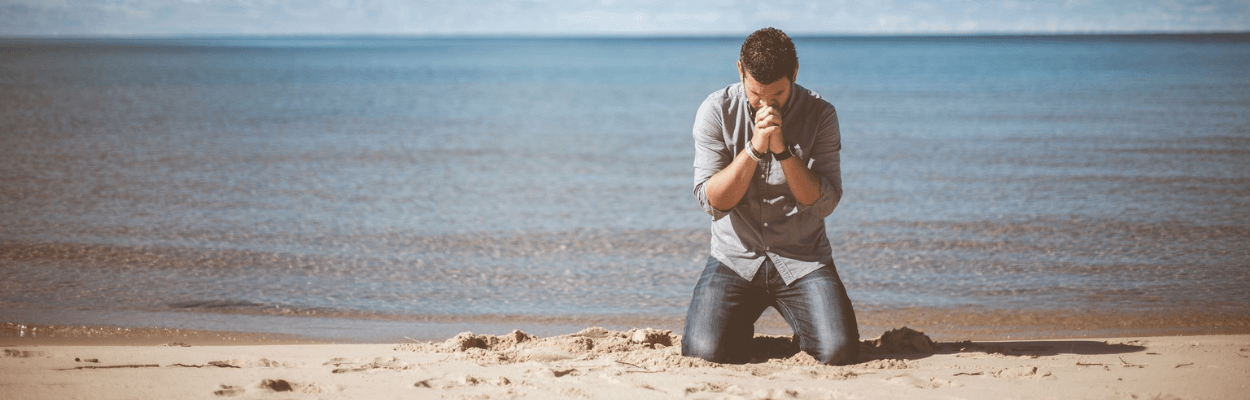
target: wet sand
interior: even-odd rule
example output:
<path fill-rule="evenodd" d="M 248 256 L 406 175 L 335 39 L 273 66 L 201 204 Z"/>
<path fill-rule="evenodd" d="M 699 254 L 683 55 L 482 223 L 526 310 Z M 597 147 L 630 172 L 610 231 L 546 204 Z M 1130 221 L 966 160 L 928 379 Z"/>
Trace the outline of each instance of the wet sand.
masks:
<path fill-rule="evenodd" d="M 463 333 L 445 341 L 392 344 L 295 344 L 203 345 L 197 340 L 156 344 L 139 340 L 81 339 L 72 345 L 29 342 L 29 338 L 0 337 L 0 383 L 13 398 L 269 398 L 481 398 L 488 399 L 565 398 L 730 398 L 763 399 L 953 398 L 1240 399 L 1250 387 L 1243 378 L 1250 369 L 1250 335 L 1146 337 L 1142 338 L 934 342 L 921 332 L 901 331 L 862 343 L 865 354 L 857 365 L 824 367 L 803 353 L 795 353 L 786 336 L 757 335 L 755 360 L 743 365 L 718 364 L 679 356 L 680 337 L 666 330 L 634 329 L 624 331 L 590 328 L 571 334 L 542 338 L 518 331 L 498 336 Z"/>
<path fill-rule="evenodd" d="M 224 306 L 202 311 L 160 312 L 137 312 L 133 313 L 53 310 L 8 310 L 9 317 L 0 321 L 0 342 L 19 339 L 61 345 L 70 339 L 144 340 L 149 344 L 165 341 L 198 341 L 202 344 L 220 343 L 275 342 L 391 343 L 405 340 L 440 341 L 464 331 L 498 334 L 517 329 L 543 336 L 555 336 L 593 325 L 621 331 L 644 326 L 681 332 L 685 318 L 671 315 L 529 315 L 504 314 L 460 315 L 361 313 L 338 313 L 323 310 L 303 311 L 279 308 L 240 307 L 236 310 Z M 923 330 L 936 341 L 980 340 L 1021 340 L 1142 337 L 1152 336 L 1250 334 L 1250 314 L 1240 308 L 1196 307 L 1192 309 L 1118 310 L 997 309 L 977 306 L 883 308 L 870 306 L 856 306 L 857 321 L 862 336 L 907 325 Z M 777 311 L 767 310 L 755 325 L 756 333 L 788 336 L 792 330 Z M 66 319 L 76 321 L 70 325 L 59 321 Z"/>

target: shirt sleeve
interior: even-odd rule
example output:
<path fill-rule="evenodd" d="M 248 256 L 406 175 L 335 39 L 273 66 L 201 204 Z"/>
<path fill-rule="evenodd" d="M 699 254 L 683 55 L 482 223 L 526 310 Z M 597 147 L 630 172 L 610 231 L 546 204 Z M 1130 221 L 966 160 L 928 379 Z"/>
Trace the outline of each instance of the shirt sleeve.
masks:
<path fill-rule="evenodd" d="M 717 221 L 728 214 L 728 210 L 719 210 L 712 206 L 707 197 L 705 185 L 710 178 L 733 161 L 733 154 L 724 139 L 724 118 L 721 103 L 716 100 L 721 97 L 715 93 L 704 100 L 697 113 L 693 129 L 693 133 L 695 145 L 694 170 L 694 184 L 693 193 L 702 208 Z"/>
<path fill-rule="evenodd" d="M 840 166 L 840 130 L 836 111 L 831 105 L 820 121 L 813 146 L 809 151 L 808 166 L 811 171 L 820 177 L 820 197 L 812 204 L 806 206 L 797 202 L 797 212 L 802 213 L 810 213 L 815 217 L 823 219 L 831 214 L 839 203 L 843 193 Z"/>

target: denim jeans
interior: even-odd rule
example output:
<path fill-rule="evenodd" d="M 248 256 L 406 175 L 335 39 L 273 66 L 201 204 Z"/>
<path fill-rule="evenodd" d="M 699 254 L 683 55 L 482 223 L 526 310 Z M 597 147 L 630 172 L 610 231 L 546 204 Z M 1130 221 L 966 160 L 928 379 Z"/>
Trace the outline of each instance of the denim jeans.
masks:
<path fill-rule="evenodd" d="M 749 347 L 754 334 L 754 323 L 768 307 L 776 308 L 794 331 L 801 350 L 810 354 L 820 362 L 831 365 L 842 365 L 856 363 L 859 353 L 859 338 L 855 315 L 845 289 L 833 265 L 827 265 L 787 285 L 783 281 L 771 261 L 765 261 L 753 279 L 748 281 L 711 256 L 695 288 L 686 319 L 685 332 L 682 341 L 682 355 L 724 363 L 749 362 Z"/>

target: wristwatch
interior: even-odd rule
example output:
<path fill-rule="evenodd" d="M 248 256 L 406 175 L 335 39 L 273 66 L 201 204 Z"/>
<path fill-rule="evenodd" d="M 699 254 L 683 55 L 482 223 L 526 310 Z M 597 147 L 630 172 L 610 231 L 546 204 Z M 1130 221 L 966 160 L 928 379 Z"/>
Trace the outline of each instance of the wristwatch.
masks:
<path fill-rule="evenodd" d="M 794 155 L 790 146 L 786 146 L 784 153 L 774 153 L 773 157 L 777 161 L 783 161 L 793 156 Z"/>

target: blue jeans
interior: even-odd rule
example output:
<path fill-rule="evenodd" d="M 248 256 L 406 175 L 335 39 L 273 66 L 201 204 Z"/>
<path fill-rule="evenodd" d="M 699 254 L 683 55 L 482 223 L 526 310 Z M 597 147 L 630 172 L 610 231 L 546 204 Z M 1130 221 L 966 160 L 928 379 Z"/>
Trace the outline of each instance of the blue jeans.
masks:
<path fill-rule="evenodd" d="M 682 341 L 682 354 L 715 362 L 730 363 L 749 361 L 749 347 L 754 334 L 754 323 L 768 307 L 776 308 L 794 331 L 800 348 L 824 364 L 843 365 L 856 363 L 859 353 L 859 338 L 855 315 L 845 289 L 833 265 L 823 267 L 787 285 L 783 281 L 772 262 L 766 260 L 752 281 L 748 281 L 714 258 L 709 257 L 705 268 L 695 288 L 686 319 L 685 332 Z"/>

